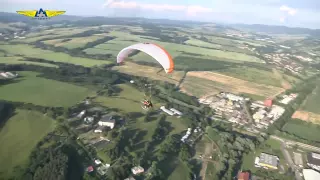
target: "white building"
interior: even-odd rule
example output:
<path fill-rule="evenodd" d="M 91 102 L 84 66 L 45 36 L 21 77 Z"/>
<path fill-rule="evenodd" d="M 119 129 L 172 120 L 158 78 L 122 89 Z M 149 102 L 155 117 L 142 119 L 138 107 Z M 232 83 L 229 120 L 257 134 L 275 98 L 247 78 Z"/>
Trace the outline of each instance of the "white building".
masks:
<path fill-rule="evenodd" d="M 164 112 L 170 115 L 170 116 L 174 115 L 174 112 L 170 110 L 165 108 L 165 106 L 161 106 L 160 109 Z"/>
<path fill-rule="evenodd" d="M 106 126 L 111 128 L 112 129 L 113 129 L 115 125 L 115 121 L 111 115 L 107 115 L 103 116 L 99 122 L 98 121 L 99 126 Z"/>
<path fill-rule="evenodd" d="M 88 117 L 90 116 L 86 117 L 85 116 L 84 121 L 86 123 L 92 123 L 94 119 L 94 117 Z"/>
<path fill-rule="evenodd" d="M 245 99 L 243 97 L 228 93 L 226 93 L 225 96 L 226 97 L 230 100 L 235 101 L 242 101 Z"/>
<path fill-rule="evenodd" d="M 104 129 L 104 126 L 100 126 L 93 131 L 96 133 L 102 133 Z"/>
<path fill-rule="evenodd" d="M 183 115 L 182 112 L 179 111 L 173 108 L 172 108 L 169 110 L 173 112 L 173 113 L 178 115 L 181 116 Z"/>
<path fill-rule="evenodd" d="M 136 175 L 144 172 L 144 168 L 140 166 L 135 166 L 137 167 L 133 167 L 131 170 L 134 175 Z"/>
<path fill-rule="evenodd" d="M 100 165 L 102 163 L 101 160 L 97 159 L 96 158 L 95 163 L 96 165 Z"/>
<path fill-rule="evenodd" d="M 305 180 L 319 180 L 320 178 L 320 173 L 314 170 L 310 169 L 303 169 L 303 175 Z"/>
<path fill-rule="evenodd" d="M 81 118 L 85 115 L 86 111 L 87 110 L 84 110 L 80 112 L 77 116 L 79 118 Z"/>

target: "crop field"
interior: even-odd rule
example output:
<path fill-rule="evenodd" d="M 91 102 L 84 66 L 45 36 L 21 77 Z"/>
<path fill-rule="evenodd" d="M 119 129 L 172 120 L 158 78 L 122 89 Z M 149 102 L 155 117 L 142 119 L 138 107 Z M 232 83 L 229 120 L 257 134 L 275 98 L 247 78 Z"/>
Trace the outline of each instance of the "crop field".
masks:
<path fill-rule="evenodd" d="M 53 120 L 46 116 L 37 112 L 24 110 L 17 110 L 15 115 L 8 120 L 0 132 L 0 141 L 1 145 L 0 152 L 0 179 L 9 179 L 13 172 L 14 167 L 20 165 L 25 166 L 28 160 L 29 155 L 37 143 L 48 133 L 54 129 L 55 125 Z"/>
<path fill-rule="evenodd" d="M 225 75 L 238 78 L 244 80 L 256 83 L 261 84 L 269 85 L 277 87 L 282 87 L 281 84 L 280 80 L 276 77 L 274 75 L 271 71 L 266 71 L 259 69 L 248 67 L 237 67 L 235 68 L 231 68 L 219 70 L 217 70 L 217 72 Z"/>
<path fill-rule="evenodd" d="M 21 57 L 16 57 L 12 56 L 14 57 L 1 57 L 0 59 L 0 63 L 9 64 L 28 64 L 41 66 L 50 67 L 56 67 L 56 68 L 59 66 L 52 64 L 47 63 L 35 62 L 22 60 L 24 59 Z"/>
<path fill-rule="evenodd" d="M 104 37 L 105 37 L 106 34 L 94 34 L 96 35 L 85 37 L 81 37 L 73 38 L 68 41 L 64 42 L 61 42 L 65 39 L 55 39 L 51 40 L 43 41 L 46 45 L 47 44 L 53 45 L 57 47 L 64 47 L 70 49 L 79 48 L 84 47 L 87 43 L 95 41 Z"/>
<path fill-rule="evenodd" d="M 118 66 L 113 67 L 113 70 L 116 70 L 120 72 L 136 76 L 140 76 L 150 78 L 150 79 L 157 80 L 166 81 L 170 83 L 175 84 L 179 83 L 184 74 L 184 72 L 182 71 L 175 71 L 171 74 L 166 74 L 162 69 L 164 68 L 158 67 L 153 67 L 149 66 L 139 65 L 135 63 L 129 62 L 127 61 L 124 65 Z"/>
<path fill-rule="evenodd" d="M 305 121 L 311 122 L 316 124 L 320 124 L 320 116 L 319 112 L 318 114 L 305 111 L 304 111 L 299 110 L 295 112 L 292 116 L 292 118 L 299 119 Z"/>
<path fill-rule="evenodd" d="M 193 45 L 201 47 L 215 48 L 220 49 L 221 47 L 221 45 L 212 43 L 205 42 L 200 40 L 194 39 L 189 39 L 191 40 L 187 40 L 185 43 L 189 45 Z"/>
<path fill-rule="evenodd" d="M 198 97 L 212 95 L 216 92 L 223 91 L 232 92 L 237 94 L 242 93 L 257 95 L 266 97 L 270 97 L 274 95 L 284 91 L 284 89 L 268 85 L 259 84 L 248 81 L 243 80 L 220 74 L 212 72 L 206 71 L 189 71 L 184 81 L 181 86 L 181 89 L 191 94 L 193 89 L 197 89 L 194 95 Z"/>
<path fill-rule="evenodd" d="M 68 107 L 73 105 L 79 102 L 92 93 L 91 91 L 83 87 L 77 86 L 70 84 L 48 79 L 37 77 L 38 73 L 25 71 L 23 72 L 18 72 L 21 77 L 18 78 L 11 83 L 4 85 L 0 87 L 0 99 L 2 99 L 10 101 L 32 103 L 38 105 L 56 107 Z"/>
<path fill-rule="evenodd" d="M 302 122 L 304 121 L 298 122 L 301 120 L 291 120 L 285 124 L 282 129 L 282 130 L 299 137 L 313 141 L 319 141 L 319 135 L 320 125 L 316 125 L 311 123 Z"/>
<path fill-rule="evenodd" d="M 39 48 L 35 48 L 29 45 L 25 45 L 19 44 L 21 45 L 0 45 L 0 48 L 8 53 L 16 55 L 22 55 L 26 57 L 37 58 L 43 59 L 51 61 L 68 63 L 85 66 L 86 67 L 90 67 L 99 65 L 108 64 L 111 62 L 109 61 L 102 60 L 88 59 L 90 58 L 73 57 L 67 54 L 63 53 L 59 53 L 47 50 L 43 50 Z M 19 51 L 16 50 L 19 49 Z"/>
<path fill-rule="evenodd" d="M 221 50 L 217 50 L 205 48 L 186 45 L 171 43 L 148 39 L 144 37 L 130 34 L 129 33 L 112 31 L 108 34 L 111 36 L 119 37 L 116 39 L 108 42 L 97 46 L 92 49 L 103 49 L 104 52 L 107 49 L 112 51 L 109 53 L 114 55 L 115 51 L 119 52 L 122 48 L 135 43 L 136 42 L 147 42 L 154 43 L 158 44 L 164 48 L 170 53 L 173 58 L 179 56 L 181 53 L 186 52 L 194 54 L 200 56 L 206 56 L 210 59 L 215 57 L 235 60 L 236 61 L 259 62 L 263 62 L 259 58 L 245 54 L 241 53 L 233 52 L 226 52 Z M 143 53 L 140 53 L 132 57 L 135 61 L 149 61 L 150 58 L 151 57 Z M 84 51 L 88 53 L 99 52 L 98 50 L 93 50 L 89 49 Z M 128 43 L 123 43 L 124 40 L 128 41 Z M 119 46 L 113 44 L 115 44 L 122 44 Z M 105 45 L 105 44 L 111 44 L 112 45 Z M 151 36 L 147 38 L 152 38 Z"/>
<path fill-rule="evenodd" d="M 318 85 L 316 89 L 312 92 L 313 93 L 309 95 L 306 100 L 303 104 L 301 108 L 302 110 L 314 113 L 320 114 L 320 104 L 319 106 L 320 98 L 320 85 Z M 320 80 L 318 80 L 318 83 L 320 83 Z"/>

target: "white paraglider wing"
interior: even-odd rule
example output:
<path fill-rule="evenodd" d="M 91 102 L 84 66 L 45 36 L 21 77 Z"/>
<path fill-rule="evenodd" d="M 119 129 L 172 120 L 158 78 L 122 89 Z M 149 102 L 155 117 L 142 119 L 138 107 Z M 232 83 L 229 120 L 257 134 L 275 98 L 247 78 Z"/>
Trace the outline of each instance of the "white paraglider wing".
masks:
<path fill-rule="evenodd" d="M 141 51 L 149 55 L 159 62 L 164 69 L 166 73 L 170 73 L 172 72 L 174 68 L 174 64 L 172 58 L 168 52 L 166 50 L 159 46 L 155 44 L 147 43 L 138 43 L 125 48 L 120 51 L 117 57 L 117 63 L 119 63 L 123 62 L 125 58 L 126 58 L 132 53 L 135 51 Z"/>

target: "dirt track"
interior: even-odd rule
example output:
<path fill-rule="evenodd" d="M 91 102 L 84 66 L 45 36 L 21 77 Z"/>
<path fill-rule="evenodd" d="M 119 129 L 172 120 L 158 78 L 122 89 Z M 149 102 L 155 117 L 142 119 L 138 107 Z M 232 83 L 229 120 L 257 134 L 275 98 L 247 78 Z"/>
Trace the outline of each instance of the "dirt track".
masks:
<path fill-rule="evenodd" d="M 228 91 L 236 93 L 243 93 L 254 94 L 267 97 L 271 97 L 284 91 L 285 89 L 277 87 L 266 85 L 259 84 L 228 76 L 216 73 L 207 71 L 191 71 L 187 73 L 187 76 L 191 76 L 208 80 L 222 84 L 226 86 L 225 91 Z M 198 82 L 194 82 L 195 84 Z"/>

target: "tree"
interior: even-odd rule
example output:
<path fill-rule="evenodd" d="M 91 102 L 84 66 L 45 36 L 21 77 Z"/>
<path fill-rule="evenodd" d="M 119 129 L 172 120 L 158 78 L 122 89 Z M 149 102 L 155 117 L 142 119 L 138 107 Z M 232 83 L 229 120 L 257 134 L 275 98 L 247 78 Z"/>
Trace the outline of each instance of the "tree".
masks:
<path fill-rule="evenodd" d="M 191 157 L 191 155 L 188 145 L 184 144 L 181 146 L 181 149 L 179 153 L 179 158 L 183 161 L 187 162 Z"/>

